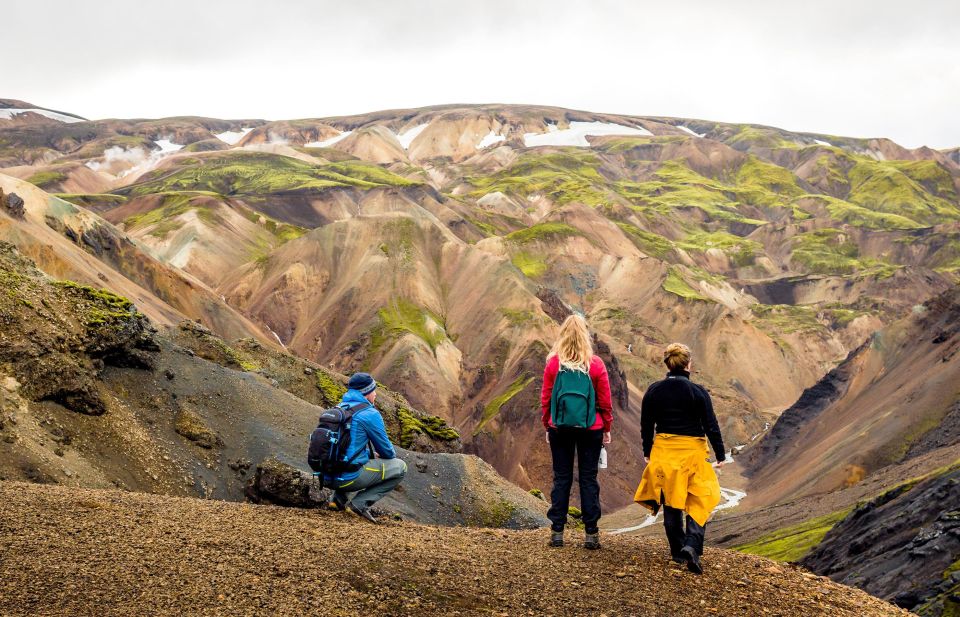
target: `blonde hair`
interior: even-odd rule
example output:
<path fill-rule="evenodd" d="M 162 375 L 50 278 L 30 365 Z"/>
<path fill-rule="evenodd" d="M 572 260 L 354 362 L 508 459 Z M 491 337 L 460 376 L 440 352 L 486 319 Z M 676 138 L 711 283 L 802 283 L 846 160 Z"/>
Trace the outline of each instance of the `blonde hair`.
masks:
<path fill-rule="evenodd" d="M 663 360 L 669 370 L 673 371 L 687 368 L 691 360 L 691 351 L 686 345 L 678 343 L 672 343 L 665 348 L 663 355 Z"/>
<path fill-rule="evenodd" d="M 572 314 L 562 323 L 558 337 L 548 357 L 557 356 L 560 362 L 561 367 L 584 372 L 588 372 L 593 355 L 593 349 L 586 321 L 581 315 Z"/>

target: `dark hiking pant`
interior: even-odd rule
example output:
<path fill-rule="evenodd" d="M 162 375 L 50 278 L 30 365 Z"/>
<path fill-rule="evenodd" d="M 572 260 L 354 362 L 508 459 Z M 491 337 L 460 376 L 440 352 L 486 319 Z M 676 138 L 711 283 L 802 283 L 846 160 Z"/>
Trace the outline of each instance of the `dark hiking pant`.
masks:
<path fill-rule="evenodd" d="M 664 517 L 664 526 L 671 551 L 672 557 L 678 557 L 685 546 L 691 546 L 698 555 L 702 555 L 705 535 L 705 526 L 701 526 L 688 515 L 686 519 L 686 531 L 683 526 L 683 511 L 664 505 L 663 509 Z"/>
<path fill-rule="evenodd" d="M 362 510 L 370 507 L 385 496 L 402 482 L 407 470 L 407 466 L 405 462 L 398 458 L 392 459 L 379 459 L 371 460 L 365 464 L 358 477 L 353 480 L 341 483 L 336 489 L 334 498 L 342 503 L 346 502 L 346 494 L 355 491 L 359 491 L 351 500 L 354 505 Z"/>
<path fill-rule="evenodd" d="M 548 430 L 552 456 L 554 480 L 551 496 L 551 505 L 547 515 L 552 524 L 552 531 L 563 531 L 567 518 L 570 494 L 574 477 L 574 459 L 576 455 L 578 466 L 578 479 L 583 519 L 586 533 L 596 533 L 598 529 L 597 524 L 601 516 L 601 511 L 599 498 L 600 488 L 597 480 L 598 466 L 603 436 L 602 430 L 575 429 L 556 429 L 552 428 Z"/>

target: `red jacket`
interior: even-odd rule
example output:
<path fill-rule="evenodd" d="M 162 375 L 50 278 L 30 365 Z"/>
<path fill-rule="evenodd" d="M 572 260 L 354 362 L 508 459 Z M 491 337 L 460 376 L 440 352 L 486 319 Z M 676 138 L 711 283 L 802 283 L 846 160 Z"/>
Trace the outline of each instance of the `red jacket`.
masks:
<path fill-rule="evenodd" d="M 594 355 L 590 365 L 589 372 L 596 394 L 596 406 L 598 411 L 595 421 L 589 430 L 602 430 L 609 433 L 612 422 L 612 400 L 607 370 L 601 358 Z M 544 372 L 541 399 L 542 422 L 545 428 L 551 428 L 553 425 L 550 414 L 550 407 L 552 391 L 560 365 L 558 357 L 554 355 L 548 358 Z"/>

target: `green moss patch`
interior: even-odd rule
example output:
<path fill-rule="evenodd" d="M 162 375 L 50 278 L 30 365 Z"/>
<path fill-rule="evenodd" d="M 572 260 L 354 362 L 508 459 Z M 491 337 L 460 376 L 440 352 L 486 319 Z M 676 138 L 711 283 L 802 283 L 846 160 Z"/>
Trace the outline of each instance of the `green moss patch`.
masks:
<path fill-rule="evenodd" d="M 536 314 L 530 310 L 517 310 L 505 308 L 500 308 L 499 311 L 508 321 L 512 327 L 524 327 L 536 322 L 537 320 Z"/>
<path fill-rule="evenodd" d="M 442 321 L 431 312 L 418 306 L 404 298 L 399 298 L 378 311 L 379 323 L 374 329 L 371 336 L 371 351 L 375 353 L 389 340 L 398 339 L 409 332 L 424 341 L 434 353 L 440 344 L 448 338 L 441 325 Z"/>
<path fill-rule="evenodd" d="M 460 434 L 454 429 L 448 426 L 445 420 L 437 416 L 417 416 L 410 410 L 404 407 L 399 407 L 397 413 L 400 426 L 400 432 L 399 443 L 401 447 L 408 448 L 413 444 L 417 434 L 423 434 L 433 439 L 443 441 L 452 441 L 460 438 Z"/>
<path fill-rule="evenodd" d="M 339 404 L 347 390 L 346 386 L 338 381 L 321 369 L 316 370 L 316 385 L 322 395 L 324 400 L 324 404 L 331 407 Z"/>
<path fill-rule="evenodd" d="M 544 260 L 525 251 L 521 251 L 514 253 L 511 257 L 511 263 L 521 271 L 526 276 L 532 279 L 536 279 L 544 275 L 548 271 L 548 266 Z"/>
<path fill-rule="evenodd" d="M 673 251 L 673 243 L 665 237 L 644 230 L 631 224 L 623 222 L 616 222 L 617 225 L 637 247 L 641 251 L 650 256 L 663 259 Z"/>
<path fill-rule="evenodd" d="M 610 190 L 608 181 L 598 171 L 602 161 L 595 154 L 574 149 L 561 152 L 547 153 L 529 153 L 522 156 L 512 165 L 488 177 L 472 177 L 467 180 L 477 189 L 470 194 L 477 199 L 488 193 L 497 192 L 525 197 L 537 194 L 545 195 L 557 204 L 577 202 L 596 207 L 604 205 L 615 199 L 616 195 Z"/>
<path fill-rule="evenodd" d="M 111 209 L 124 204 L 128 199 L 124 196 L 110 193 L 94 194 L 56 193 L 54 196 L 78 206 L 97 211 L 102 211 Z"/>
<path fill-rule="evenodd" d="M 78 311 L 84 318 L 88 327 L 96 327 L 115 324 L 143 317 L 135 308 L 130 300 L 104 289 L 98 289 L 71 281 L 63 280 L 53 282 L 54 285 L 81 302 L 77 307 Z"/>
<path fill-rule="evenodd" d="M 744 267 L 753 264 L 757 254 L 763 251 L 763 244 L 722 231 L 714 232 L 697 232 L 688 236 L 677 244 L 685 250 L 704 253 L 711 249 L 719 249 L 729 256 L 734 264 L 739 267 Z"/>
<path fill-rule="evenodd" d="M 936 192 L 930 193 L 922 183 L 910 176 L 909 172 L 922 179 L 927 172 L 935 178 L 936 174 L 931 171 L 923 172 L 929 167 L 916 165 L 912 162 L 896 162 L 878 161 L 859 156 L 848 174 L 852 188 L 847 200 L 852 203 L 874 211 L 899 215 L 925 225 L 960 220 L 960 207 L 938 195 L 950 195 L 955 201 L 956 193 L 951 193 L 944 187 L 937 188 L 940 183 L 933 178 L 927 183 Z"/>
<path fill-rule="evenodd" d="M 750 307 L 757 319 L 757 325 L 770 333 L 785 334 L 800 332 L 824 331 L 827 327 L 818 320 L 818 310 L 814 307 L 799 305 L 776 305 L 754 304 Z"/>
<path fill-rule="evenodd" d="M 827 533 L 831 529 L 848 515 L 851 509 L 846 509 L 809 520 L 799 524 L 777 530 L 749 543 L 735 547 L 739 551 L 764 557 L 783 562 L 796 562 L 800 560 L 818 545 Z"/>
<path fill-rule="evenodd" d="M 49 171 L 42 171 L 34 174 L 25 180 L 41 188 L 43 188 L 56 184 L 57 184 L 67 179 L 66 175 L 60 172 L 51 170 Z"/>
<path fill-rule="evenodd" d="M 690 286 L 682 276 L 679 270 L 672 266 L 668 271 L 667 275 L 661 286 L 663 290 L 678 296 L 686 300 L 707 301 L 708 299 Z"/>
<path fill-rule="evenodd" d="M 510 233 L 504 238 L 509 241 L 521 245 L 536 242 L 541 242 L 551 240 L 556 240 L 575 235 L 579 235 L 578 230 L 568 224 L 560 222 L 548 222 L 538 224 L 528 228 Z"/>
<path fill-rule="evenodd" d="M 479 433 L 486 424 L 499 413 L 502 407 L 525 388 L 534 380 L 534 376 L 521 375 L 502 393 L 490 401 L 485 406 L 481 420 L 473 434 Z"/>
<path fill-rule="evenodd" d="M 856 273 L 870 274 L 882 278 L 889 277 L 897 270 L 897 266 L 874 259 L 859 257 L 859 246 L 846 234 L 840 230 L 827 228 L 800 234 L 793 239 L 792 261 L 802 266 L 811 273 L 844 275 Z"/>
<path fill-rule="evenodd" d="M 367 190 L 380 187 L 403 187 L 421 184 L 394 174 L 379 166 L 359 161 L 346 161 L 316 165 L 286 156 L 254 152 L 230 152 L 197 160 L 197 164 L 181 167 L 172 172 L 167 170 L 150 173 L 145 179 L 126 190 L 133 195 L 143 195 L 175 191 L 208 191 L 221 195 L 258 195 L 287 192 L 320 191 L 327 189 L 352 187 Z"/>

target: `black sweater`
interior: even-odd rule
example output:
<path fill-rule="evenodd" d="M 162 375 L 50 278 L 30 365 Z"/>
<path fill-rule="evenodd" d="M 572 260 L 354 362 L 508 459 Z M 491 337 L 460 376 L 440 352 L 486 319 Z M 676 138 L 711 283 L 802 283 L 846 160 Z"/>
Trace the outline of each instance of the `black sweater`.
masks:
<path fill-rule="evenodd" d="M 700 437 L 704 436 L 708 437 L 718 461 L 724 460 L 725 452 L 721 434 L 709 394 L 705 388 L 690 381 L 688 372 L 683 370 L 669 372 L 667 378 L 651 385 L 642 399 L 641 424 L 641 433 L 644 456 L 649 457 L 653 444 L 655 432 Z"/>

